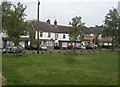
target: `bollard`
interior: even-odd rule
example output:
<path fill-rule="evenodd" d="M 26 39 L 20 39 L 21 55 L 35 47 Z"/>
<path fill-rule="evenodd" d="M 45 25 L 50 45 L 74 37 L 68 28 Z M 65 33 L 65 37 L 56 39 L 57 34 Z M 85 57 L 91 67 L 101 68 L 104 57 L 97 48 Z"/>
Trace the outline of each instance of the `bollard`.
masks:
<path fill-rule="evenodd" d="M 35 52 L 33 49 L 32 51 L 33 55 Z"/>
<path fill-rule="evenodd" d="M 62 52 L 60 51 L 59 49 L 58 53 Z"/>
<path fill-rule="evenodd" d="M 52 53 L 52 50 L 50 50 L 50 53 Z"/>
<path fill-rule="evenodd" d="M 40 52 L 43 54 L 43 51 Z"/>

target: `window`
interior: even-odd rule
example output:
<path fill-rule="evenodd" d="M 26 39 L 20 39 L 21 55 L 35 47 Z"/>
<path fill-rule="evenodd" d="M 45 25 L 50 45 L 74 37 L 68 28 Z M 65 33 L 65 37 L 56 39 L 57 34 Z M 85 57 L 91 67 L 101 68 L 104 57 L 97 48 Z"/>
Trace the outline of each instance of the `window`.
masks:
<path fill-rule="evenodd" d="M 51 33 L 48 33 L 48 38 L 51 38 Z"/>
<path fill-rule="evenodd" d="M 40 32 L 40 37 L 43 37 L 43 32 Z"/>
<path fill-rule="evenodd" d="M 55 37 L 56 41 L 58 38 L 58 34 L 56 32 Z"/>
<path fill-rule="evenodd" d="M 48 46 L 53 46 L 53 42 L 51 41 L 45 41 L 45 45 Z"/>
<path fill-rule="evenodd" d="M 63 36 L 63 39 L 67 38 L 66 37 L 65 33 Z"/>

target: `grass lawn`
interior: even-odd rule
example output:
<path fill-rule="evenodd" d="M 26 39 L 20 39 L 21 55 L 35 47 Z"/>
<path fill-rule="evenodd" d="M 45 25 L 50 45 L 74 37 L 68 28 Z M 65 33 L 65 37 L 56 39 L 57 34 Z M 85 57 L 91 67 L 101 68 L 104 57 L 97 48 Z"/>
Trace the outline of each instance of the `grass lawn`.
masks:
<path fill-rule="evenodd" d="M 49 54 L 51 53 L 45 54 L 25 54 L 22 56 L 16 56 L 12 54 L 5 54 L 4 53 L 2 62 L 3 66 L 3 75 L 7 80 L 7 84 L 10 85 L 117 85 L 118 83 L 118 53 L 112 52 L 104 53 L 106 52 L 98 53 L 88 53 L 87 52 L 80 54 L 76 55 L 72 54 L 72 53 L 68 55 L 64 55 L 63 53 L 55 53 Z"/>

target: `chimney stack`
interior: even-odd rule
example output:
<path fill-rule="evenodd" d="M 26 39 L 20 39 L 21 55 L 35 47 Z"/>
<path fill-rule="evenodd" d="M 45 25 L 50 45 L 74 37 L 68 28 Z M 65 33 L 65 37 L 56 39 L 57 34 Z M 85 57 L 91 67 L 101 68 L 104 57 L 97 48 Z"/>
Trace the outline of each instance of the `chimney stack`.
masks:
<path fill-rule="evenodd" d="M 55 25 L 57 25 L 57 21 L 55 19 L 54 24 Z"/>
<path fill-rule="evenodd" d="M 47 23 L 50 24 L 50 19 L 49 20 L 48 18 Z"/>

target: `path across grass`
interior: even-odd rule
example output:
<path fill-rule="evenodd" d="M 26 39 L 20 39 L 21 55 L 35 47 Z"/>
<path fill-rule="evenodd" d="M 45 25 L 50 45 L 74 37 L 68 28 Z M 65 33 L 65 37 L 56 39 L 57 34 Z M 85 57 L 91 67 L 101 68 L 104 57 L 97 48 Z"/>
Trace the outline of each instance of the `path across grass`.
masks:
<path fill-rule="evenodd" d="M 3 62 L 2 60 L 3 68 L 3 75 L 7 80 L 7 84 L 10 85 L 117 85 L 118 83 L 118 54 L 114 52 L 90 53 L 85 52 L 85 53 L 75 55 L 71 53 L 65 55 L 62 53 L 55 53 L 49 54 L 51 53 L 45 54 L 25 54 L 22 56 L 16 56 L 12 54 L 7 54 L 3 55 Z"/>

